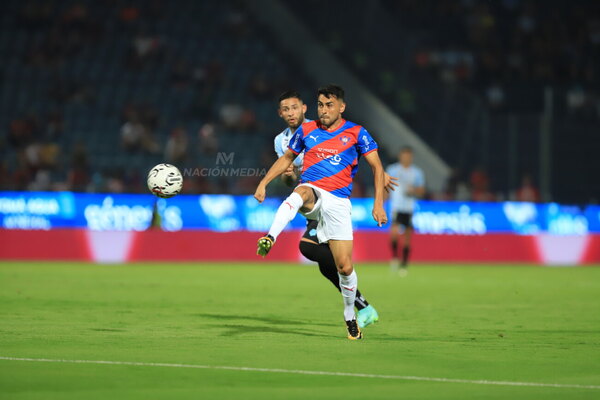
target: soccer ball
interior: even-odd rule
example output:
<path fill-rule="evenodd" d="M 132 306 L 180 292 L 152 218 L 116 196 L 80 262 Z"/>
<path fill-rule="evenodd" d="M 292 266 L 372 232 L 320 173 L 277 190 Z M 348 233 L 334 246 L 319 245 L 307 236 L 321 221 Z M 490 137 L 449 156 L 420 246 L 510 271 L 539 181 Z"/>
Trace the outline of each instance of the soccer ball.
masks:
<path fill-rule="evenodd" d="M 180 193 L 183 185 L 183 178 L 181 173 L 178 168 L 170 164 L 163 163 L 155 166 L 149 171 L 147 179 L 147 184 L 150 191 L 155 195 L 161 198 L 170 198 Z"/>

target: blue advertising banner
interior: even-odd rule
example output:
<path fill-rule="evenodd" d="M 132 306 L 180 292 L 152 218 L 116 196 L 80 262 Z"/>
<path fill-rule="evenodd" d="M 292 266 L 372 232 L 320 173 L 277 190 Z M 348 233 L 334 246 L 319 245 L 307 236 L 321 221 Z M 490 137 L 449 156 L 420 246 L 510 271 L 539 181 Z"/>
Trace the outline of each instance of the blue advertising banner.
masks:
<path fill-rule="evenodd" d="M 211 195 L 180 195 L 171 199 L 159 199 L 151 195 L 115 194 L 84 194 L 65 192 L 0 192 L 0 227 L 6 229 L 24 229 L 85 228 L 98 231 L 141 231 L 149 228 L 155 210 L 160 215 L 163 230 L 176 231 L 187 229 L 204 229 L 222 232 L 241 230 L 264 232 L 268 230 L 281 199 L 268 197 L 261 205 L 251 196 Z M 589 206 L 584 209 L 574 206 L 509 202 L 495 203 L 443 202 L 419 201 L 412 220 L 417 232 L 428 234 L 482 235 L 488 233 L 512 233 L 522 235 L 545 233 L 560 235 L 584 235 L 588 233 L 600 233 L 600 206 Z M 355 228 L 361 230 L 378 229 L 371 215 L 373 199 L 352 199 L 352 218 Z M 289 229 L 302 229 L 305 225 L 305 219 L 299 215 L 290 224 Z"/>

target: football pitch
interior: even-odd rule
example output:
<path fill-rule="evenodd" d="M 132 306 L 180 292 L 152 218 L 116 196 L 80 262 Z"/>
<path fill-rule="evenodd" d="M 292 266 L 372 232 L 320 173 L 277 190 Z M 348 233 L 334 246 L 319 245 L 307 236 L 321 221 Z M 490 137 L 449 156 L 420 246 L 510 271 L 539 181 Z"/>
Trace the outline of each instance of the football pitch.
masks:
<path fill-rule="evenodd" d="M 380 313 L 380 322 L 364 329 L 364 341 L 347 341 L 342 315 L 341 296 L 313 265 L 251 264 L 189 264 L 99 265 L 67 263 L 0 263 L 0 399 L 13 399 L 317 399 L 595 399 L 600 398 L 600 268 L 547 268 L 524 266 L 414 266 L 406 278 L 392 276 L 385 265 L 357 265 L 359 288 Z"/>

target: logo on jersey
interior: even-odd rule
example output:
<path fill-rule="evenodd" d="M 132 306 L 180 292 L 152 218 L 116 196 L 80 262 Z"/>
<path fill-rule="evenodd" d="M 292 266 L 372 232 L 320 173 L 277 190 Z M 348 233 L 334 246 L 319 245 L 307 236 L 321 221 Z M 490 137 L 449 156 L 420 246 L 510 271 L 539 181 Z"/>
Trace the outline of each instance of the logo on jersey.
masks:
<path fill-rule="evenodd" d="M 350 138 L 349 137 L 344 135 L 339 138 L 341 142 L 345 145 L 350 141 Z"/>
<path fill-rule="evenodd" d="M 327 160 L 333 165 L 339 165 L 342 159 L 340 155 L 338 154 L 340 150 L 336 149 L 331 149 L 319 147 L 315 149 L 318 151 L 316 154 L 318 158 L 322 159 Z"/>
<path fill-rule="evenodd" d="M 362 139 L 364 142 L 364 151 L 367 151 L 369 149 L 370 145 L 367 135 L 363 135 L 362 138 Z"/>
<path fill-rule="evenodd" d="M 289 146 L 291 147 L 294 148 L 297 148 L 299 137 L 299 135 L 296 135 L 295 134 L 293 144 Z"/>
<path fill-rule="evenodd" d="M 341 161 L 341 156 L 338 154 L 336 154 L 328 158 L 329 162 L 333 165 L 339 165 Z"/>
<path fill-rule="evenodd" d="M 308 137 L 312 139 L 316 142 L 317 141 L 318 135 L 317 136 L 313 136 L 311 135 Z"/>

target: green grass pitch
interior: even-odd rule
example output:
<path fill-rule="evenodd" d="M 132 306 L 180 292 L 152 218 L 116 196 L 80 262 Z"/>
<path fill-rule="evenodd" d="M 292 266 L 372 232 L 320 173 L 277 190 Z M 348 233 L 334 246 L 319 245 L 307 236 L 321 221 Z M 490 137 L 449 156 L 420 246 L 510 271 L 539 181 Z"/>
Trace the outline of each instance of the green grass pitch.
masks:
<path fill-rule="evenodd" d="M 313 265 L 203 264 L 96 265 L 61 263 L 0 263 L 0 357 L 120 361 L 355 373 L 436 378 L 595 386 L 586 388 L 513 386 L 348 376 L 306 375 L 289 372 L 182 368 L 140 365 L 85 364 L 0 360 L 0 399 L 348 399 L 600 399 L 600 268 L 546 268 L 522 266 L 414 266 L 407 278 L 392 277 L 385 265 L 358 265 L 359 288 L 380 313 L 380 323 L 364 329 L 364 341 L 350 341 L 345 338 L 341 297 Z"/>

